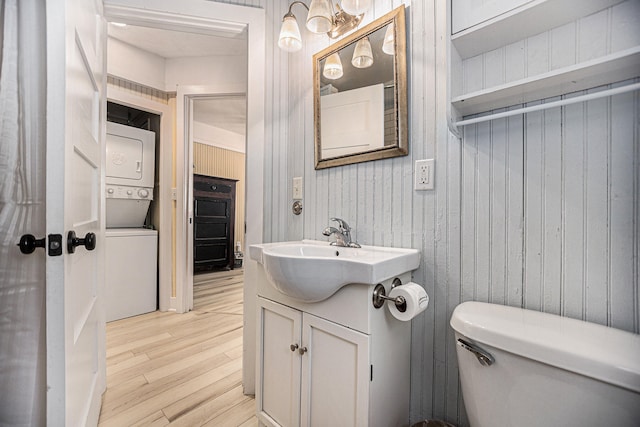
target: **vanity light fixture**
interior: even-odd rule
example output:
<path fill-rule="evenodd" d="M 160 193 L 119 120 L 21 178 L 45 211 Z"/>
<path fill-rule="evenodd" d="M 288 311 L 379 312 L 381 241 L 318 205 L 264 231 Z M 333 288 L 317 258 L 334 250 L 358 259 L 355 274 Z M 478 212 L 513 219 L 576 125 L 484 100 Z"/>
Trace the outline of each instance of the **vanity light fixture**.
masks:
<path fill-rule="evenodd" d="M 371 45 L 368 37 L 364 37 L 356 43 L 352 59 L 352 65 L 357 68 L 366 68 L 371 66 L 374 62 L 373 57 Z"/>
<path fill-rule="evenodd" d="M 347 13 L 339 4 L 335 4 L 336 12 L 330 0 L 312 0 L 308 7 L 303 1 L 295 1 L 290 4 L 288 11 L 284 16 L 278 42 L 278 46 L 285 51 L 292 52 L 302 49 L 302 41 L 298 25 L 295 16 L 292 12 L 292 8 L 295 4 L 299 4 L 305 7 L 308 11 L 306 22 L 306 26 L 309 31 L 318 34 L 326 34 L 331 38 L 336 38 L 356 28 L 363 18 L 363 12 L 370 6 L 370 0 L 366 1 L 353 1 L 347 2 L 343 0 L 343 3 L 355 3 L 358 7 L 364 11 L 354 15 Z"/>
<path fill-rule="evenodd" d="M 369 8 L 371 6 L 372 0 L 342 0 L 342 9 L 349 14 L 354 15 L 359 15 L 365 13 Z"/>
<path fill-rule="evenodd" d="M 278 46 L 283 50 L 290 52 L 294 52 L 300 50 L 302 46 L 302 42 L 300 32 L 294 15 L 289 12 L 289 13 L 284 16 L 280 33 L 278 42 Z"/>
<path fill-rule="evenodd" d="M 308 9 L 306 24 L 307 29 L 312 32 L 318 34 L 326 33 L 331 30 L 332 24 L 332 12 L 330 0 L 312 0 Z"/>
<path fill-rule="evenodd" d="M 392 21 L 387 27 L 383 41 L 382 51 L 386 54 L 390 55 L 394 55 L 395 51 L 395 39 L 394 24 Z"/>
<path fill-rule="evenodd" d="M 325 62 L 323 70 L 323 76 L 328 79 L 333 80 L 337 79 L 343 76 L 343 69 L 341 60 L 338 51 L 328 56 Z"/>

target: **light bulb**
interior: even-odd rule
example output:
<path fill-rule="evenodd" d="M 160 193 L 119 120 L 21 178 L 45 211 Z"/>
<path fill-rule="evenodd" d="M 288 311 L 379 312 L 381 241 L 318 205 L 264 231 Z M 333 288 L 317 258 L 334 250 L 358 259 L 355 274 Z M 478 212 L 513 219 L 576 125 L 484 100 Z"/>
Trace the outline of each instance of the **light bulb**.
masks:
<path fill-rule="evenodd" d="M 278 46 L 283 50 L 290 52 L 298 51 L 302 48 L 302 44 L 300 32 L 295 17 L 292 15 L 286 15 L 283 20 L 278 42 Z"/>
<path fill-rule="evenodd" d="M 373 58 L 371 46 L 368 37 L 364 37 L 358 41 L 355 47 L 354 52 L 352 59 L 352 65 L 357 68 L 365 68 L 370 67 L 373 63 Z"/>
<path fill-rule="evenodd" d="M 395 51 L 395 41 L 394 26 L 393 22 L 389 24 L 385 33 L 382 49 L 383 52 L 389 55 L 394 55 Z"/>
<path fill-rule="evenodd" d="M 337 52 L 332 54 L 326 59 L 323 70 L 323 76 L 328 79 L 334 80 L 339 78 L 343 76 L 343 69 L 340 57 Z"/>
<path fill-rule="evenodd" d="M 371 5 L 371 0 L 342 0 L 341 5 L 342 9 L 349 14 L 354 16 L 359 15 L 364 13 L 368 10 Z"/>
<path fill-rule="evenodd" d="M 332 19 L 331 6 L 328 0 L 312 0 L 307 17 L 306 26 L 309 31 L 317 34 L 321 34 L 329 32 L 332 26 Z"/>

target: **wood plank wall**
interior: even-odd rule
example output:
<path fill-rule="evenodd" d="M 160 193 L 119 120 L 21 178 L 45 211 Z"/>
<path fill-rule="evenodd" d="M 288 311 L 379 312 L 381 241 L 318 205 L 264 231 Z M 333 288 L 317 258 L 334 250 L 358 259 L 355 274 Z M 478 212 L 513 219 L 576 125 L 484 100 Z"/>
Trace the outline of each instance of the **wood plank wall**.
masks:
<path fill-rule="evenodd" d="M 467 424 L 459 389 L 457 361 L 449 319 L 454 307 L 462 301 L 477 300 L 530 308 L 593 321 L 640 334 L 640 293 L 638 289 L 640 266 L 640 94 L 628 94 L 467 127 L 462 142 L 440 130 L 447 125 L 436 121 L 437 109 L 445 108 L 437 95 L 446 82 L 446 75 L 435 71 L 437 38 L 447 37 L 435 16 L 446 2 L 376 0 L 364 19 L 367 23 L 405 2 L 408 7 L 410 154 L 406 157 L 316 171 L 314 167 L 313 132 L 312 54 L 329 45 L 327 37 L 313 36 L 303 28 L 306 11 L 293 7 L 303 34 L 303 51 L 291 54 L 279 50 L 276 45 L 281 20 L 290 5 L 288 0 L 223 1 L 266 9 L 266 52 L 265 231 L 265 242 L 305 238 L 324 239 L 321 232 L 332 215 L 342 217 L 352 225 L 359 243 L 418 248 L 423 256 L 413 280 L 424 285 L 431 298 L 429 309 L 412 322 L 411 422 L 427 418 L 445 419 L 462 426 Z M 436 191 L 413 191 L 413 161 L 425 158 L 436 158 Z M 296 176 L 304 176 L 304 213 L 296 217 L 291 212 L 291 179 Z M 567 43 L 559 30 L 546 39 L 553 53 L 552 66 L 558 63 L 556 44 Z M 521 54 L 523 63 L 510 65 L 510 71 L 539 66 Z M 609 48 L 617 43 L 612 31 L 606 38 Z M 489 81 L 490 75 L 481 75 L 481 82 Z M 581 31 L 589 31 L 590 25 L 582 25 Z"/>
<path fill-rule="evenodd" d="M 244 248 L 244 229 L 245 207 L 245 154 L 212 146 L 205 144 L 194 142 L 193 147 L 194 173 L 222 178 L 235 179 L 239 181 L 236 184 L 235 235 L 233 244 L 235 249 L 237 241 L 241 242 L 241 247 Z"/>
<path fill-rule="evenodd" d="M 593 60 L 639 46 L 640 38 L 640 1 L 627 0 L 614 6 L 564 25 L 517 42 L 467 59 L 462 62 L 461 83 L 463 93 L 470 93 L 570 66 Z"/>
<path fill-rule="evenodd" d="M 445 419 L 460 425 L 467 425 L 459 389 L 457 365 L 452 333 L 448 323 L 454 307 L 462 301 L 477 300 L 530 308 L 593 321 L 640 333 L 639 259 L 640 245 L 640 96 L 636 93 L 466 127 L 463 142 L 437 130 L 444 125 L 436 122 L 437 110 L 445 107 L 435 101 L 447 76 L 435 72 L 437 38 L 446 37 L 434 15 L 444 2 L 405 1 L 408 7 L 410 154 L 406 157 L 316 171 L 314 167 L 312 76 L 311 55 L 329 45 L 328 39 L 303 32 L 303 51 L 290 55 L 275 48 L 280 22 L 289 5 L 288 0 L 252 2 L 267 11 L 267 74 L 265 178 L 265 241 L 325 238 L 320 234 L 332 215 L 344 218 L 352 225 L 359 243 L 418 248 L 423 256 L 413 280 L 424 285 L 431 298 L 429 310 L 412 322 L 411 422 L 427 418 Z M 413 162 L 425 158 L 436 158 L 436 191 L 413 191 Z M 298 218 L 291 213 L 291 179 L 296 176 L 304 176 L 304 213 Z M 364 19 L 366 23 L 400 5 L 403 1 L 377 0 Z M 305 12 L 294 9 L 302 28 Z M 531 61 L 522 56 L 521 69 Z M 546 42 L 556 43 L 555 35 Z"/>

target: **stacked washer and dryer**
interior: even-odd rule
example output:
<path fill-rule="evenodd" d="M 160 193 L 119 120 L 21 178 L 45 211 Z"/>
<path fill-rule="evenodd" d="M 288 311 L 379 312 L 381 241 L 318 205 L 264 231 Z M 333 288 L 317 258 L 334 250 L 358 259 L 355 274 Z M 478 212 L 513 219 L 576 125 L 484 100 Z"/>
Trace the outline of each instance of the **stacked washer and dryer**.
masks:
<path fill-rule="evenodd" d="M 107 122 L 106 155 L 106 294 L 106 318 L 107 322 L 154 311 L 157 307 L 157 231 L 145 227 L 145 221 L 153 195 L 155 159 L 155 133 L 129 126 Z"/>

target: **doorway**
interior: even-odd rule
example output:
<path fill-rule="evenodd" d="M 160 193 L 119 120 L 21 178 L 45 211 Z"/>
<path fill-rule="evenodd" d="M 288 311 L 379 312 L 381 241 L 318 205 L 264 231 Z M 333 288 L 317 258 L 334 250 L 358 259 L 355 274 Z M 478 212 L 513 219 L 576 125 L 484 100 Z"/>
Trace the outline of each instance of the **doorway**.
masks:
<path fill-rule="evenodd" d="M 117 1 L 105 0 L 105 15 L 109 21 L 167 30 L 179 30 L 194 34 L 204 34 L 215 35 L 221 32 L 246 31 L 248 44 L 246 90 L 247 102 L 246 211 L 252 214 L 244 219 L 246 225 L 244 249 L 250 244 L 262 242 L 263 228 L 263 204 L 264 112 L 264 74 L 265 70 L 264 35 L 264 10 L 255 8 L 211 2 L 204 7 L 201 2 L 185 2 L 165 4 L 162 10 L 151 10 L 147 5 L 141 6 L 139 0 Z M 193 281 L 189 273 L 192 260 L 189 245 L 189 224 L 192 220 L 192 198 L 190 192 L 192 172 L 192 148 L 189 144 L 183 121 L 178 119 L 175 144 L 172 148 L 173 176 L 165 173 L 160 177 L 169 181 L 167 198 L 172 202 L 163 206 L 175 219 L 171 235 L 172 245 L 161 250 L 160 258 L 161 266 L 174 263 L 171 274 L 175 279 L 171 290 L 174 294 L 170 309 L 180 312 L 188 308 L 193 289 L 185 285 Z M 253 303 L 255 276 L 254 265 L 245 265 L 244 308 L 245 314 L 243 372 L 244 389 L 246 393 L 253 393 L 255 381 L 255 308 Z M 179 118 L 185 118 L 183 85 L 178 87 L 175 106 Z M 216 82 L 217 90 L 208 93 L 228 93 L 229 89 Z M 163 264 L 162 257 L 171 262 Z"/>
<path fill-rule="evenodd" d="M 199 98 L 193 101 L 193 143 L 194 203 L 193 240 L 194 256 L 193 268 L 196 275 L 218 270 L 241 269 L 243 264 L 245 201 L 246 127 L 246 97 L 243 93 Z"/>

